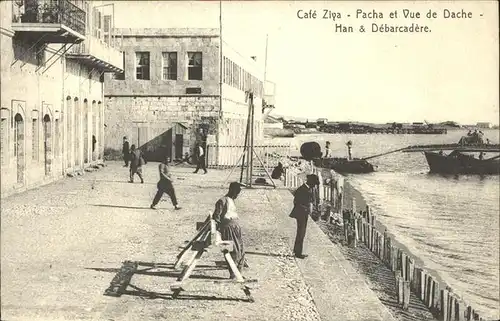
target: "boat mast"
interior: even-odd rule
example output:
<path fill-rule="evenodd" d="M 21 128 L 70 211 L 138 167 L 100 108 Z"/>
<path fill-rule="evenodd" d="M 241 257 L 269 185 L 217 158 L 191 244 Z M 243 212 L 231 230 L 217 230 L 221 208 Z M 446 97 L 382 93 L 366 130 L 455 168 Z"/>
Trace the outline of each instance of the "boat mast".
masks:
<path fill-rule="evenodd" d="M 265 86 L 267 78 L 267 66 L 268 48 L 268 34 L 266 34 L 266 41 L 265 54 L 265 58 L 264 75 L 264 86 L 263 90 L 265 94 Z"/>

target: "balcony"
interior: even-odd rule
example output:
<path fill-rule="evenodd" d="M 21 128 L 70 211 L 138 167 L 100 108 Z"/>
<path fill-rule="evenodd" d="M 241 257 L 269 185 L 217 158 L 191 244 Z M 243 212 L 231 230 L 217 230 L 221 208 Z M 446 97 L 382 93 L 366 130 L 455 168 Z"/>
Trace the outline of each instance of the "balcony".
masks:
<path fill-rule="evenodd" d="M 76 60 L 90 67 L 103 72 L 112 72 L 123 73 L 123 56 L 121 52 L 109 44 L 111 41 L 106 42 L 94 36 L 88 36 L 85 41 L 75 46 L 67 53 L 66 58 Z"/>
<path fill-rule="evenodd" d="M 12 28 L 15 32 L 17 36 L 34 41 L 46 43 L 79 43 L 85 39 L 86 21 L 86 12 L 67 0 L 17 0 L 13 2 L 13 15 Z"/>

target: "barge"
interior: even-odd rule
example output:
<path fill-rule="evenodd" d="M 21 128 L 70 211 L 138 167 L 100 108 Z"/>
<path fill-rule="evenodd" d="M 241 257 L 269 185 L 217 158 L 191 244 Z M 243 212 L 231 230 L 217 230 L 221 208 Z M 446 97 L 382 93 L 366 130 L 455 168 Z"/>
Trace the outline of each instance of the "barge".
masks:
<path fill-rule="evenodd" d="M 444 144 L 442 145 L 426 145 L 410 146 L 402 150 L 404 152 L 423 152 L 425 156 L 431 173 L 446 174 L 464 174 L 493 175 L 500 175 L 500 144 L 476 144 L 472 145 L 456 144 Z M 486 156 L 486 153 L 496 155 L 494 156 Z M 445 151 L 452 151 L 446 155 Z"/>

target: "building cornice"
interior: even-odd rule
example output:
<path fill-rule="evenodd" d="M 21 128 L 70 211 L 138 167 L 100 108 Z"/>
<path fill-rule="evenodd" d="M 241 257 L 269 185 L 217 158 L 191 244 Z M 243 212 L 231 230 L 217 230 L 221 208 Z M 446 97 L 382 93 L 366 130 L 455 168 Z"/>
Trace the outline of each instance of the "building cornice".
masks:
<path fill-rule="evenodd" d="M 118 28 L 114 29 L 116 37 L 143 37 L 152 38 L 156 37 L 163 38 L 175 38 L 198 37 L 202 38 L 204 37 L 213 38 L 217 38 L 220 36 L 219 29 L 211 28 L 136 28 Z"/>

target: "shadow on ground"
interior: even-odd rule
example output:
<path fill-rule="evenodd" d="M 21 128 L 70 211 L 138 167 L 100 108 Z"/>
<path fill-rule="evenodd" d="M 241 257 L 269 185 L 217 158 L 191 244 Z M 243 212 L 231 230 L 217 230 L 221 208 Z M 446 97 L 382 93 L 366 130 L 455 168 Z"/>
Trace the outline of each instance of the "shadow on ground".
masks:
<path fill-rule="evenodd" d="M 131 284 L 131 280 L 134 275 L 142 275 L 173 278 L 177 279 L 181 276 L 182 270 L 175 270 L 173 263 L 162 263 L 140 262 L 125 261 L 121 268 L 84 268 L 87 270 L 91 270 L 99 272 L 115 273 L 114 277 L 110 283 L 110 285 L 104 292 L 104 296 L 119 297 L 123 295 L 135 296 L 147 299 L 180 300 L 196 300 L 219 301 L 229 301 L 248 302 L 248 299 L 243 299 L 231 297 L 179 294 L 173 298 L 173 292 L 165 293 L 160 293 L 146 290 Z M 226 277 L 198 274 L 191 274 L 189 279 L 195 279 L 210 280 L 214 282 L 230 283 L 235 281 Z M 196 265 L 196 271 L 201 272 L 220 270 L 226 270 L 225 262 L 220 261 L 216 261 L 216 265 Z"/>

